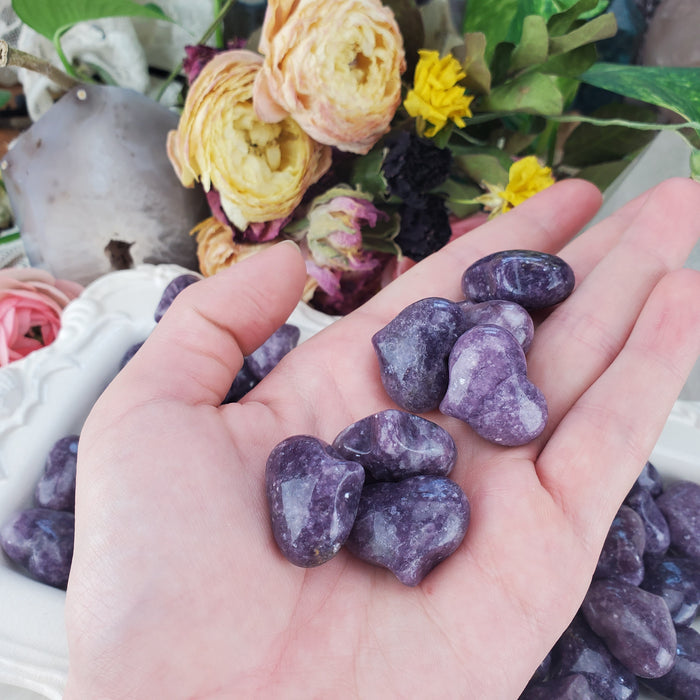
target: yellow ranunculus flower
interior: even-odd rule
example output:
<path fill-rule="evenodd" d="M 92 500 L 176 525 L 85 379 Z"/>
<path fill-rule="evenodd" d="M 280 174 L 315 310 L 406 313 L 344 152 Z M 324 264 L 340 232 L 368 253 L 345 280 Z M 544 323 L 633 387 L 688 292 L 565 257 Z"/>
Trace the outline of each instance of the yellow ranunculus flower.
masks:
<path fill-rule="evenodd" d="M 433 126 L 425 131 L 425 136 L 432 137 L 446 125 L 448 120 L 452 120 L 460 128 L 465 125 L 463 117 L 472 117 L 470 106 L 474 96 L 465 95 L 465 89 L 456 84 L 467 76 L 460 63 L 450 54 L 440 59 L 438 51 L 421 50 L 415 72 L 414 87 L 409 92 L 403 105 L 411 117 L 419 117 Z"/>
<path fill-rule="evenodd" d="M 476 198 L 490 213 L 490 218 L 513 208 L 539 192 L 554 184 L 555 180 L 550 167 L 541 166 L 535 155 L 531 155 L 515 161 L 509 168 L 509 180 L 505 189 L 485 183 L 488 193 Z"/>
<path fill-rule="evenodd" d="M 296 208 L 309 186 L 318 180 L 331 166 L 331 149 L 312 140 L 290 116 L 274 124 L 265 123 L 256 116 L 252 103 L 253 85 L 262 63 L 262 57 L 247 50 L 232 50 L 218 54 L 206 64 L 190 88 L 177 130 L 169 133 L 167 143 L 168 155 L 181 182 L 188 187 L 200 180 L 206 192 L 213 187 L 219 192 L 223 210 L 234 225 L 243 231 L 252 222 L 263 222 L 287 216 Z"/>
<path fill-rule="evenodd" d="M 257 113 L 262 119 L 273 122 L 289 113 L 313 139 L 349 152 L 366 153 L 388 129 L 401 99 L 401 74 L 405 69 L 403 40 L 392 11 L 376 0 L 269 0 L 258 50 L 265 56 L 263 67 L 256 79 L 254 101 Z"/>

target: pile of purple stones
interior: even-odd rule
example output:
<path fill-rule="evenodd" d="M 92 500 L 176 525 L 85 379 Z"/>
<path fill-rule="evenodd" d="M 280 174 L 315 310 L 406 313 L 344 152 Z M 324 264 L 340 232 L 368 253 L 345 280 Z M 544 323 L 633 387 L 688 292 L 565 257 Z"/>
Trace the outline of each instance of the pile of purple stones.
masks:
<path fill-rule="evenodd" d="M 635 700 L 642 686 L 673 700 L 697 700 L 700 696 L 700 634 L 691 625 L 696 619 L 700 605 L 700 485 L 689 481 L 680 481 L 664 486 L 658 472 L 651 463 L 647 463 L 619 510 L 608 533 L 589 589 L 577 615 L 543 662 L 521 696 L 521 700 L 544 700 L 588 698 Z"/>
<path fill-rule="evenodd" d="M 457 549 L 467 530 L 470 512 L 467 498 L 459 486 L 447 477 L 456 460 L 456 448 L 452 437 L 441 426 L 420 416 L 396 409 L 389 409 L 361 419 L 342 430 L 330 445 L 313 436 L 299 435 L 286 438 L 273 449 L 266 464 L 266 485 L 274 538 L 285 557 L 299 567 L 313 567 L 328 561 L 344 547 L 358 558 L 390 570 L 404 585 L 415 586 L 438 564 Z"/>

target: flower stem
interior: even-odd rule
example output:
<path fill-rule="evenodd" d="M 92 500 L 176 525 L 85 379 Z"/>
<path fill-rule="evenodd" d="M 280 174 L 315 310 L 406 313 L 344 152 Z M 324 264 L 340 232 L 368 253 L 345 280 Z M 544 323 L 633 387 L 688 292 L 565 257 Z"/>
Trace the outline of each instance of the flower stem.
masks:
<path fill-rule="evenodd" d="M 24 68 L 39 73 L 47 77 L 63 89 L 68 91 L 82 83 L 68 75 L 47 61 L 12 47 L 4 40 L 0 40 L 0 67 L 15 66 L 13 67 Z"/>

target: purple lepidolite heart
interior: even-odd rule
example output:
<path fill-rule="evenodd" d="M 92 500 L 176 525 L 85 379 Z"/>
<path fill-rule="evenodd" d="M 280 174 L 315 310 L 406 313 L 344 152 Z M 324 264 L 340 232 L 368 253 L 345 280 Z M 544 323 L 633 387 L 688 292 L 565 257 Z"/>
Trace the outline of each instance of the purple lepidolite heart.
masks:
<path fill-rule="evenodd" d="M 448 370 L 447 361 L 452 347 L 457 338 L 470 326 L 458 304 L 442 298 L 432 297 L 417 301 L 407 307 L 373 336 L 372 342 L 379 361 L 381 379 L 385 389 L 394 402 L 405 410 L 419 414 L 437 408 L 445 392 L 448 382 Z"/>
<path fill-rule="evenodd" d="M 390 569 L 404 585 L 415 586 L 439 563 L 455 551 L 463 539 L 469 525 L 470 509 L 467 497 L 459 486 L 447 477 L 423 475 L 412 477 L 396 482 L 379 482 L 367 485 L 363 490 L 354 526 L 346 543 L 347 549 L 362 560 Z"/>
<path fill-rule="evenodd" d="M 285 557 L 297 566 L 310 567 L 325 563 L 337 553 L 346 539 L 353 525 L 365 477 L 362 465 L 342 458 L 326 443 L 312 436 L 299 435 L 285 439 L 272 450 L 266 464 L 266 486 L 274 538 Z"/>
<path fill-rule="evenodd" d="M 492 442 L 508 446 L 524 445 L 539 435 L 545 427 L 547 416 L 546 400 L 538 388 L 528 380 L 525 356 L 520 345 L 511 333 L 500 327 L 491 325 L 479 325 L 472 328 L 462 335 L 455 344 L 449 358 L 449 385 L 440 406 L 441 413 L 459 418 L 469 424 L 479 435 Z"/>
<path fill-rule="evenodd" d="M 534 336 L 534 324 L 532 318 L 525 308 L 513 302 L 498 299 L 476 303 L 469 301 L 458 302 L 464 313 L 470 326 L 487 324 L 500 326 L 511 332 L 522 346 L 524 352 L 528 351 Z"/>
<path fill-rule="evenodd" d="M 573 270 L 564 260 L 557 256 L 538 251 L 524 250 L 507 250 L 491 254 L 475 262 L 463 273 L 462 288 L 466 298 L 476 302 L 497 299 L 515 302 L 528 309 L 536 309 L 548 307 L 563 301 L 573 291 L 575 280 Z"/>
<path fill-rule="evenodd" d="M 344 429 L 333 442 L 333 447 L 345 458 L 361 463 L 369 474 L 377 481 L 393 481 L 421 474 L 448 475 L 456 460 L 456 446 L 450 434 L 439 425 L 420 416 L 396 409 L 387 409 L 359 420 Z"/>

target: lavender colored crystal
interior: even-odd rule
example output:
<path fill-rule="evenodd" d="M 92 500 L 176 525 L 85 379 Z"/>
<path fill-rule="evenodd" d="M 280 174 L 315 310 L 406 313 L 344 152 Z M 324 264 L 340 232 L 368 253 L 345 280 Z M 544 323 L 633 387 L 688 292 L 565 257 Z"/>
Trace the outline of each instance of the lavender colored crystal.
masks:
<path fill-rule="evenodd" d="M 649 491 L 652 496 L 657 497 L 663 490 L 663 484 L 661 476 L 659 472 L 651 462 L 647 461 L 641 471 L 637 479 L 633 488 L 641 488 Z"/>
<path fill-rule="evenodd" d="M 506 250 L 489 255 L 473 263 L 464 273 L 462 281 L 462 288 L 466 298 L 476 302 L 498 299 L 514 302 L 528 309 L 538 309 L 548 307 L 561 302 L 571 294 L 575 282 L 573 270 L 565 261 L 557 256 L 541 252 L 528 250 Z"/>
<path fill-rule="evenodd" d="M 593 578 L 616 578 L 634 585 L 639 585 L 644 578 L 644 563 L 643 559 L 646 537 L 642 518 L 630 507 L 622 505 L 612 523 L 605 540 Z"/>
<path fill-rule="evenodd" d="M 256 379 L 261 380 L 274 369 L 281 359 L 285 355 L 297 346 L 300 336 L 300 330 L 296 325 L 285 323 L 258 348 L 246 358 L 248 369 Z"/>
<path fill-rule="evenodd" d="M 528 351 L 534 336 L 534 324 L 532 318 L 525 308 L 516 303 L 502 300 L 491 300 L 478 303 L 467 301 L 458 302 L 464 313 L 470 326 L 487 324 L 499 326 L 511 332 L 519 342 L 524 352 Z"/>
<path fill-rule="evenodd" d="M 644 554 L 645 558 L 651 560 L 657 560 L 665 554 L 670 545 L 670 531 L 665 517 L 659 508 L 650 490 L 635 484 L 625 499 L 625 504 L 632 508 L 641 518 L 646 536 Z"/>
<path fill-rule="evenodd" d="M 420 300 L 408 306 L 388 324 L 373 336 L 372 342 L 379 361 L 381 379 L 387 393 L 400 408 L 416 413 L 420 413 L 435 409 L 444 395 L 448 381 L 447 359 L 456 340 L 469 326 L 459 305 L 445 299 L 433 297 Z"/>
<path fill-rule="evenodd" d="M 539 683 L 529 686 L 521 695 L 519 700 L 597 700 L 599 696 L 595 695 L 592 690 L 586 677 L 580 674 L 571 674 Z"/>
<path fill-rule="evenodd" d="M 245 358 L 243 365 L 235 377 L 222 403 L 226 404 L 238 401 L 257 385 L 259 380 L 253 375 Z"/>
<path fill-rule="evenodd" d="M 680 481 L 670 485 L 661 495 L 656 498 L 656 503 L 668 522 L 670 534 L 671 546 L 680 554 L 693 558 L 700 558 L 700 484 L 688 481 Z"/>
<path fill-rule="evenodd" d="M 346 543 L 348 550 L 363 560 L 390 569 L 404 585 L 417 586 L 433 568 L 456 550 L 467 531 L 470 512 L 468 500 L 459 486 L 446 477 L 422 475 L 408 478 L 398 482 L 380 482 L 367 485 L 363 490 L 354 526 Z"/>
<path fill-rule="evenodd" d="M 389 409 L 363 418 L 344 429 L 334 440 L 333 446 L 344 458 L 361 463 L 371 477 L 379 481 L 393 481 L 422 474 L 447 476 L 456 462 L 456 446 L 450 434 L 437 424 L 419 416 L 396 409 Z"/>
<path fill-rule="evenodd" d="M 9 558 L 24 567 L 33 578 L 55 587 L 65 588 L 67 584 L 73 553 L 75 519 L 73 513 L 43 508 L 32 508 L 21 511 L 13 516 L 0 530 L 0 544 Z"/>
<path fill-rule="evenodd" d="M 666 674 L 672 666 L 675 659 L 676 633 L 672 618 L 664 599 L 640 588 L 616 579 L 601 579 L 592 582 L 581 607 L 584 616 L 591 628 L 602 638 L 613 655 L 638 677 L 653 678 Z"/>
<path fill-rule="evenodd" d="M 700 561 L 683 557 L 668 556 L 652 566 L 648 566 L 641 587 L 650 592 L 662 597 L 666 603 L 676 625 L 690 625 L 695 618 L 700 604 Z"/>
<path fill-rule="evenodd" d="M 676 658 L 672 669 L 664 676 L 653 679 L 645 679 L 642 683 L 663 696 L 672 700 L 698 700 L 700 696 L 700 634 L 692 628 L 680 627 L 677 632 Z"/>
<path fill-rule="evenodd" d="M 79 435 L 70 435 L 57 440 L 50 449 L 44 465 L 44 470 L 35 487 L 35 501 L 41 507 L 61 510 L 74 511 L 75 503 L 76 467 Z"/>
<path fill-rule="evenodd" d="M 165 288 L 154 313 L 154 321 L 159 322 L 178 294 L 188 286 L 202 279 L 194 274 L 184 274 L 174 278 Z"/>
<path fill-rule="evenodd" d="M 312 567 L 326 562 L 338 552 L 353 526 L 364 481 L 364 470 L 360 464 L 343 459 L 326 443 L 314 437 L 299 435 L 285 439 L 272 450 L 266 465 L 266 487 L 274 537 L 284 556 L 296 566 Z"/>
<path fill-rule="evenodd" d="M 545 426 L 547 418 L 547 404 L 540 390 L 528 380 L 525 356 L 520 345 L 511 333 L 497 326 L 481 325 L 470 329 L 457 340 L 449 357 L 449 383 L 447 391 L 439 407 L 442 413 L 459 418 L 469 424 L 479 435 L 494 443 L 510 446 L 520 445 L 531 441 L 541 433 Z"/>
<path fill-rule="evenodd" d="M 577 615 L 556 643 L 552 652 L 551 676 L 556 678 L 576 674 L 583 675 L 587 680 L 595 698 L 602 700 L 635 700 L 638 695 L 638 683 L 635 675 L 613 656 L 605 644 L 590 628 L 581 615 Z"/>

